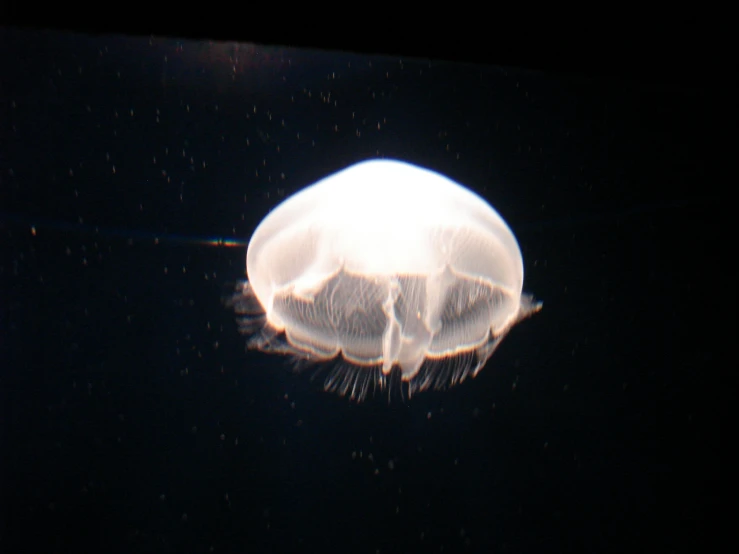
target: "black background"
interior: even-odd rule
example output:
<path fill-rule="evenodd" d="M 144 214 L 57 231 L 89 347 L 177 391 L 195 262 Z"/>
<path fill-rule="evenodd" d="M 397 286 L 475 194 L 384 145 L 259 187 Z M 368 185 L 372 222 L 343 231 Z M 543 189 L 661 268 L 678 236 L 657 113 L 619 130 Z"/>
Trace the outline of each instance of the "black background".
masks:
<path fill-rule="evenodd" d="M 733 253 L 724 186 L 713 170 L 724 156 L 715 145 L 725 123 L 717 85 L 688 70 L 676 80 L 541 68 L 527 69 L 403 57 L 183 40 L 4 29 L 2 35 L 0 154 L 2 485 L 0 540 L 4 551 L 97 552 L 574 552 L 702 550 L 710 543 L 709 517 L 721 490 L 714 411 L 728 366 L 722 355 L 734 325 L 735 289 L 727 287 Z M 231 314 L 219 302 L 229 284 L 244 277 L 245 242 L 262 217 L 284 197 L 351 163 L 379 155 L 401 159 L 438 171 L 482 194 L 515 231 L 525 258 L 525 289 L 544 302 L 543 311 L 515 328 L 477 378 L 447 391 L 422 393 L 405 402 L 378 396 L 360 404 L 324 392 L 310 374 L 294 375 L 282 358 L 245 351 Z"/>

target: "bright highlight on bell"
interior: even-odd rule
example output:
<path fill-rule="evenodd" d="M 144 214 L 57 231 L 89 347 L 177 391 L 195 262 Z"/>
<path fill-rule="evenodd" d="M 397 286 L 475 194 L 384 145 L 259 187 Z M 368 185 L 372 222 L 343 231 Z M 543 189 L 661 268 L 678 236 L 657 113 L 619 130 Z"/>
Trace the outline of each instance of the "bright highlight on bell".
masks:
<path fill-rule="evenodd" d="M 330 363 L 324 388 L 360 400 L 377 388 L 386 388 L 397 375 L 410 394 L 429 388 L 446 388 L 478 374 L 512 326 L 542 307 L 523 291 L 523 261 L 515 236 L 497 212 L 478 195 L 438 173 L 399 161 L 371 160 L 357 164 L 325 178 L 285 200 L 260 223 L 250 241 L 246 261 L 248 281 L 242 283 L 230 302 L 240 316 L 240 331 L 250 336 L 248 347 L 288 355 L 301 362 Z"/>

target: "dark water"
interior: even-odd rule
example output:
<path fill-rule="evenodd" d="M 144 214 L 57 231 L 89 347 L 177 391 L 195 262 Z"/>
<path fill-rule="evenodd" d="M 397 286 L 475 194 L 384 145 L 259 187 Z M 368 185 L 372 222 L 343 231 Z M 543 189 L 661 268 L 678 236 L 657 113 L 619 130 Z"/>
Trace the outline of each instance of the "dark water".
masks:
<path fill-rule="evenodd" d="M 716 105 L 701 83 L 659 87 L 474 65 L 171 40 L 6 31 L 2 32 L 0 111 L 0 356 L 2 468 L 0 546 L 4 552 L 516 552 L 674 552 L 707 546 L 707 515 L 718 497 L 718 426 L 708 426 L 707 398 L 727 329 L 716 320 L 736 306 L 734 290 L 717 287 L 729 268 L 719 183 L 710 177 Z M 475 190 L 495 206 L 517 235 L 525 261 L 525 288 L 545 303 L 542 312 L 516 326 L 478 377 L 448 391 L 421 393 L 404 402 L 379 395 L 361 404 L 322 391 L 321 381 L 292 373 L 285 359 L 246 351 L 232 314 L 220 302 L 225 289 L 245 275 L 245 243 L 262 217 L 285 197 L 344 166 L 383 155 L 433 169 Z"/>

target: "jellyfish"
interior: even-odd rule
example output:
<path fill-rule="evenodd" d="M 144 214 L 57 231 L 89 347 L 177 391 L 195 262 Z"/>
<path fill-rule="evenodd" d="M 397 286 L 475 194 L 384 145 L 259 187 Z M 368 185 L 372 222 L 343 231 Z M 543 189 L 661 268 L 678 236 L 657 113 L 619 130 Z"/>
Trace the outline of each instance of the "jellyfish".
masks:
<path fill-rule="evenodd" d="M 358 163 L 329 176 L 287 198 L 261 221 L 247 245 L 246 278 L 226 302 L 237 312 L 240 331 L 248 337 L 247 348 L 289 356 L 300 367 L 330 364 L 323 388 L 361 401 L 371 392 L 398 383 L 410 394 L 430 388 L 445 389 L 477 375 L 514 324 L 541 309 L 542 304 L 522 292 L 524 271 L 521 252 L 512 231 L 492 206 L 472 191 L 438 173 L 398 160 L 376 159 Z"/>

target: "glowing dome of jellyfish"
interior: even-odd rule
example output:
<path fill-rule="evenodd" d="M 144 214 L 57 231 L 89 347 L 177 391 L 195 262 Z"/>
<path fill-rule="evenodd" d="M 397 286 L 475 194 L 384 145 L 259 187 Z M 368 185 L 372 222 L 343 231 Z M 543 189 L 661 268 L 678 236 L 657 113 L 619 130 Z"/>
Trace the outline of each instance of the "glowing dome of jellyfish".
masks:
<path fill-rule="evenodd" d="M 241 332 L 250 336 L 249 347 L 290 356 L 300 362 L 330 363 L 324 388 L 361 400 L 372 390 L 389 386 L 391 374 L 407 385 L 409 394 L 428 388 L 446 388 L 478 374 L 512 326 L 542 307 L 523 291 L 523 260 L 516 238 L 500 215 L 480 196 L 438 173 L 399 161 L 370 159 L 329 176 L 286 199 L 264 218 L 249 241 L 246 261 L 247 277 L 229 302 L 240 316 Z"/>

